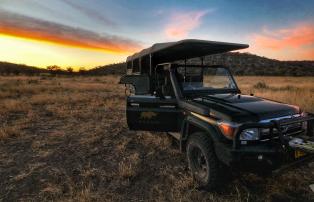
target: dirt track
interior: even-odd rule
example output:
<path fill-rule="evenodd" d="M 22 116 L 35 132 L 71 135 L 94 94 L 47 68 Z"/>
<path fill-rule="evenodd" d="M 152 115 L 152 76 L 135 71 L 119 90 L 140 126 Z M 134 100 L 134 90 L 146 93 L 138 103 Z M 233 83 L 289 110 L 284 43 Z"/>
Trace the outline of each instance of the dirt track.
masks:
<path fill-rule="evenodd" d="M 186 164 L 185 155 L 178 152 L 177 148 L 164 133 L 134 132 L 128 130 L 125 124 L 123 87 L 117 85 L 117 77 L 83 78 L 38 78 L 16 77 L 14 78 L 2 78 L 0 90 L 1 106 L 0 120 L 1 126 L 0 135 L 0 201 L 60 200 L 65 201 L 200 201 L 212 200 L 219 201 L 276 201 L 280 200 L 289 201 L 310 201 L 314 196 L 309 189 L 308 185 L 314 182 L 314 168 L 306 165 L 300 169 L 288 172 L 278 177 L 263 179 L 253 175 L 248 175 L 241 178 L 235 176 L 220 193 L 208 193 L 195 189 Z"/>

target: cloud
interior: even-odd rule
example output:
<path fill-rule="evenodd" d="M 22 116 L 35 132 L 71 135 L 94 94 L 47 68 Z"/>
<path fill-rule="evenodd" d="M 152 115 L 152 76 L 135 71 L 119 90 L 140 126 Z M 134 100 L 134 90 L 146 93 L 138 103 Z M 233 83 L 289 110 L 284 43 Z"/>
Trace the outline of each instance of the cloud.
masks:
<path fill-rule="evenodd" d="M 175 13 L 171 15 L 169 23 L 166 26 L 164 31 L 165 35 L 169 38 L 180 39 L 186 37 L 191 31 L 200 26 L 203 17 L 210 12 L 214 11 L 212 10 L 203 10 L 205 11 L 200 11 L 180 12 L 175 12 Z"/>
<path fill-rule="evenodd" d="M 257 52 L 267 52 L 273 55 L 276 55 L 278 59 L 291 59 L 288 57 L 292 57 L 300 59 L 314 59 L 314 24 L 308 23 L 300 23 L 290 27 L 280 29 L 276 29 L 270 30 L 264 27 L 261 33 L 255 33 L 250 36 L 252 43 L 251 50 Z"/>
<path fill-rule="evenodd" d="M 99 34 L 95 32 L 79 28 L 69 26 L 57 23 L 47 21 L 18 14 L 3 10 L 0 10 L 0 34 L 4 34 L 19 37 L 26 38 L 54 43 L 63 45 L 97 50 L 114 53 L 128 53 L 136 51 L 141 48 L 140 44 L 138 42 L 128 39 L 113 35 L 105 34 Z"/>
<path fill-rule="evenodd" d="M 107 18 L 102 14 L 99 13 L 93 9 L 86 7 L 81 5 L 75 1 L 69 0 L 61 0 L 65 3 L 71 7 L 78 10 L 79 11 L 89 17 L 98 20 L 100 22 L 113 27 L 115 26 L 115 24 L 112 20 Z"/>

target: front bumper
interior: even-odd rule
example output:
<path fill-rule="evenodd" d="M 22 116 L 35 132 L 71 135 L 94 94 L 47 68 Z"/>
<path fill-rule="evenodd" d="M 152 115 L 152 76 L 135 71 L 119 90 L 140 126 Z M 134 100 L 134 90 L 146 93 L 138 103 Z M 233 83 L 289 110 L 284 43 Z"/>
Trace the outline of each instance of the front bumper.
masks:
<path fill-rule="evenodd" d="M 314 159 L 314 154 L 308 153 L 301 153 L 305 155 L 303 156 L 296 157 L 296 150 L 292 148 L 287 148 L 283 149 L 275 144 L 271 146 L 267 146 L 256 148 L 257 147 L 252 148 L 248 148 L 239 150 L 231 150 L 231 157 L 229 163 L 230 166 L 238 170 L 248 171 L 258 173 L 265 173 L 298 164 L 298 163 L 302 163 L 308 160 L 310 161 Z"/>
<path fill-rule="evenodd" d="M 251 123 L 240 126 L 236 134 L 232 145 L 224 143 L 217 143 L 215 146 L 217 156 L 220 160 L 234 169 L 260 173 L 265 173 L 285 167 L 289 165 L 295 165 L 299 162 L 303 162 L 306 160 L 312 160 L 314 157 L 314 152 L 309 151 L 305 151 L 299 148 L 294 148 L 289 145 L 289 141 L 296 136 L 313 138 L 314 136 L 313 128 L 314 124 L 314 115 L 310 115 L 306 117 L 299 117 L 286 120 L 273 121 L 265 123 Z M 275 127 L 279 131 L 275 134 L 270 134 L 270 138 L 266 141 L 256 141 L 252 144 L 245 141 L 244 142 L 240 140 L 240 133 L 247 128 L 269 128 L 271 132 Z M 282 126 L 298 122 L 307 122 L 307 130 L 300 134 L 293 135 L 289 136 L 282 131 Z M 296 156 L 296 152 L 302 152 L 303 156 Z"/>

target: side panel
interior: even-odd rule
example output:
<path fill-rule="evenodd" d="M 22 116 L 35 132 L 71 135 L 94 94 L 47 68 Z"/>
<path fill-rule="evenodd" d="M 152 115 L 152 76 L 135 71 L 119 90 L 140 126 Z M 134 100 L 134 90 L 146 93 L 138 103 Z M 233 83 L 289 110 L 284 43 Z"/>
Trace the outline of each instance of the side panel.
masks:
<path fill-rule="evenodd" d="M 183 141 L 188 139 L 189 133 L 189 128 L 191 125 L 196 127 L 202 130 L 208 134 L 209 135 L 210 135 L 214 142 L 219 141 L 225 141 L 219 133 L 213 124 L 210 124 L 198 118 L 191 115 L 188 115 L 184 121 L 184 128 L 182 128 L 182 139 Z"/>
<path fill-rule="evenodd" d="M 125 75 L 121 77 L 119 83 L 122 84 L 128 85 L 129 84 L 133 86 L 135 90 L 135 92 L 133 92 L 137 95 L 143 95 L 148 94 L 150 93 L 149 89 L 150 83 L 149 77 L 146 75 Z"/>
<path fill-rule="evenodd" d="M 197 128 L 205 133 L 210 136 L 213 141 L 216 155 L 219 160 L 227 165 L 229 165 L 230 162 L 232 158 L 230 150 L 232 149 L 232 143 L 231 143 L 227 141 L 222 137 L 217 130 L 214 125 L 210 124 L 199 119 L 193 116 L 187 116 L 185 120 L 184 121 L 184 127 L 183 127 L 181 132 L 182 136 L 182 138 L 180 142 L 180 151 L 184 151 L 188 139 L 191 134 L 189 130 L 189 128 L 193 127 Z"/>
<path fill-rule="evenodd" d="M 127 112 L 126 110 L 128 127 L 132 130 L 160 131 L 163 132 L 176 132 L 180 131 L 183 113 L 177 106 L 176 100 L 171 98 L 167 99 L 163 99 L 157 98 L 153 96 L 130 96 L 127 100 Z"/>

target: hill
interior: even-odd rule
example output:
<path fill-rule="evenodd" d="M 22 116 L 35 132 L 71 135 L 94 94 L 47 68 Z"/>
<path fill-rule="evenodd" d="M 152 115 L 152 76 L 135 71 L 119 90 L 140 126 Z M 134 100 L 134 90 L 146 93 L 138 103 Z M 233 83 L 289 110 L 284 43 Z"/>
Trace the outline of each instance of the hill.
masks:
<path fill-rule="evenodd" d="M 205 57 L 204 62 L 205 64 L 210 65 L 221 64 L 230 67 L 231 71 L 236 75 L 256 75 L 289 76 L 314 76 L 314 61 L 281 61 L 255 55 L 248 53 L 243 53 L 235 52 L 233 53 L 227 53 L 208 56 Z"/>
<path fill-rule="evenodd" d="M 228 53 L 212 55 L 204 57 L 204 64 L 209 65 L 221 64 L 230 67 L 231 71 L 236 75 L 256 75 L 279 76 L 314 76 L 314 61 L 281 61 L 255 55 L 248 53 L 232 52 Z M 20 74 L 24 74 L 31 75 L 43 73 L 65 74 L 86 75 L 123 75 L 126 71 L 126 63 L 124 62 L 96 67 L 87 71 L 83 70 L 77 73 L 67 71 L 59 69 L 58 71 L 48 70 L 26 65 L 20 64 L 16 64 L 5 62 L 0 62 L 0 75 Z M 200 64 L 201 62 L 199 58 L 195 58 L 187 61 L 189 63 Z M 179 63 L 183 63 L 183 61 L 178 61 Z"/>
<path fill-rule="evenodd" d="M 88 70 L 87 73 L 93 75 L 120 75 L 125 74 L 126 70 L 126 64 L 125 62 L 121 62 L 121 63 L 112 64 L 101 66 Z"/>
<path fill-rule="evenodd" d="M 221 64 L 230 67 L 231 71 L 236 75 L 262 75 L 285 76 L 314 76 L 314 61 L 281 61 L 255 55 L 249 53 L 229 52 L 231 53 L 218 54 L 204 57 L 204 64 L 209 65 Z M 102 66 L 89 70 L 88 74 L 99 75 L 103 75 L 116 74 L 120 75 L 125 73 L 126 65 L 125 63 L 118 63 L 114 64 Z M 186 63 L 196 63 L 200 64 L 200 59 L 191 59 Z M 181 63 L 184 61 L 179 61 L 177 62 Z"/>
<path fill-rule="evenodd" d="M 17 64 L 6 62 L 0 62 L 0 75 L 16 75 L 21 74 L 30 75 L 34 75 L 42 73 L 46 73 L 48 72 L 47 70 L 32 66 L 28 66 L 23 64 Z"/>

